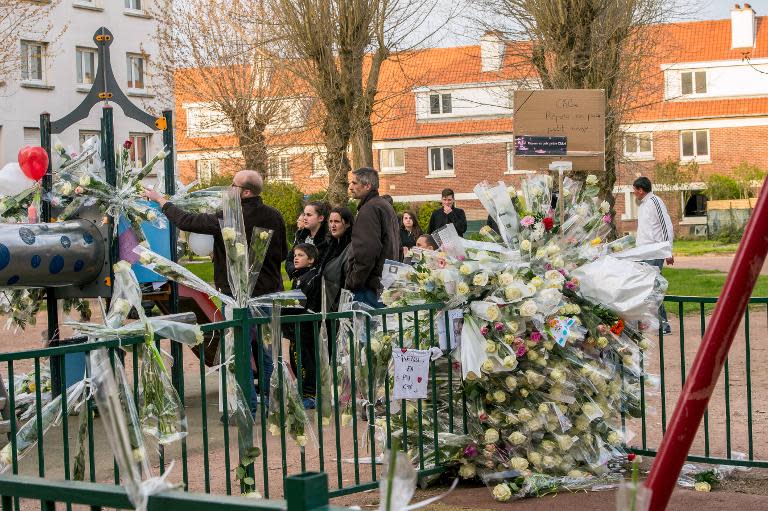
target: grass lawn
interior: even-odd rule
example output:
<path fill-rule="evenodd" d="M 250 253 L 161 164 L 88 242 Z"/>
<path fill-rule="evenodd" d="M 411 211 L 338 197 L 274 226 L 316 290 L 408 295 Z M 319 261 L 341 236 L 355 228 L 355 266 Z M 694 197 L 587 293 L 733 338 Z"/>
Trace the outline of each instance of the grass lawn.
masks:
<path fill-rule="evenodd" d="M 698 239 L 694 240 L 675 240 L 673 243 L 673 252 L 675 256 L 697 256 L 711 254 L 732 254 L 736 251 L 738 244 L 723 244 L 715 240 Z"/>
<path fill-rule="evenodd" d="M 205 262 L 199 262 L 191 263 L 187 262 L 183 264 L 189 270 L 202 279 L 209 283 L 213 283 L 213 269 L 212 262 L 207 261 Z M 284 262 L 281 267 L 284 289 L 288 290 L 291 286 L 290 280 L 285 271 Z"/>

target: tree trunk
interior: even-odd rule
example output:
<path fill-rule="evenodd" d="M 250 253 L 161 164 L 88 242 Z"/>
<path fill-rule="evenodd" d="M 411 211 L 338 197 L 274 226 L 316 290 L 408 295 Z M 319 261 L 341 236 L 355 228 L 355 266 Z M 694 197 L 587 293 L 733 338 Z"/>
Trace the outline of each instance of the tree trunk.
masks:
<path fill-rule="evenodd" d="M 259 172 L 264 179 L 268 180 L 268 156 L 266 138 L 264 135 L 264 131 L 257 128 L 251 128 L 238 134 L 238 140 L 244 161 L 244 169 L 253 170 Z"/>
<path fill-rule="evenodd" d="M 347 153 L 347 148 L 350 142 L 349 123 L 342 120 L 343 112 L 329 112 L 324 121 L 323 133 L 326 150 L 325 162 L 329 177 L 327 193 L 327 198 L 333 207 L 345 206 L 348 201 L 348 183 L 347 176 L 351 169 Z"/>
<path fill-rule="evenodd" d="M 370 114 L 366 117 L 361 119 L 361 125 L 356 132 L 352 140 L 352 156 L 353 168 L 370 167 L 374 167 L 373 156 L 373 132 L 370 120 Z"/>

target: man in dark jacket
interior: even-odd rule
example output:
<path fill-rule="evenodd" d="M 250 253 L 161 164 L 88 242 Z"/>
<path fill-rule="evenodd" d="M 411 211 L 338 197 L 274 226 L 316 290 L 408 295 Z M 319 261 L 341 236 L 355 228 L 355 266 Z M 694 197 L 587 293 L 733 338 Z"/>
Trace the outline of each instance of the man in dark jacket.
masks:
<path fill-rule="evenodd" d="M 442 207 L 432 213 L 426 233 L 431 234 L 435 231 L 450 223 L 453 223 L 457 232 L 462 238 L 467 229 L 467 223 L 465 214 L 463 210 L 455 207 L 455 197 L 452 189 L 447 188 L 442 191 L 441 197 Z"/>
<path fill-rule="evenodd" d="M 257 296 L 283 290 L 281 264 L 288 252 L 284 219 L 279 211 L 264 204 L 260 195 L 263 188 L 263 180 L 258 172 L 250 170 L 241 170 L 233 176 L 232 187 L 240 189 L 240 193 L 245 231 L 249 247 L 254 226 L 273 230 L 273 234 L 252 295 Z M 222 217 L 222 211 L 213 214 L 188 212 L 176 206 L 156 191 L 146 189 L 145 196 L 159 204 L 169 221 L 182 231 L 213 235 L 214 239 L 213 261 L 215 286 L 224 293 L 231 295 L 227 274 L 226 254 L 219 221 Z M 272 370 L 272 359 L 265 350 L 264 355 L 265 375 L 260 381 L 265 392 L 268 393 L 268 383 Z M 253 331 L 252 346 L 254 357 L 256 357 L 258 348 Z"/>
<path fill-rule="evenodd" d="M 348 258 L 349 266 L 345 281 L 345 288 L 353 292 L 355 300 L 377 307 L 383 306 L 379 300 L 381 289 L 381 277 L 385 259 L 400 260 L 401 250 L 398 218 L 391 204 L 378 194 L 379 181 L 377 172 L 371 168 L 364 167 L 353 171 L 349 187 L 349 192 L 352 198 L 360 200 L 357 217 L 352 228 L 351 241 Z"/>

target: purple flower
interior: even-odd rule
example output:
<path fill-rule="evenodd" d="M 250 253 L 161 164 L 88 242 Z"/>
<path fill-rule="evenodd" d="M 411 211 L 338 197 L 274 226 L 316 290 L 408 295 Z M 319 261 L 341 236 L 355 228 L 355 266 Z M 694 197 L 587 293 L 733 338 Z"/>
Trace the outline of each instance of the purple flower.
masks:
<path fill-rule="evenodd" d="M 482 326 L 484 327 L 481 327 L 480 331 L 483 336 L 487 336 L 487 335 L 489 332 L 489 330 L 487 326 Z"/>
<path fill-rule="evenodd" d="M 537 331 L 533 331 L 530 336 L 532 342 L 540 342 L 542 339 L 542 335 L 541 333 Z"/>
<path fill-rule="evenodd" d="M 516 347 L 516 355 L 518 358 L 522 357 L 526 354 L 527 350 L 525 346 L 525 345 L 522 344 Z"/>
<path fill-rule="evenodd" d="M 602 219 L 604 223 L 609 224 L 611 223 L 612 219 L 611 215 L 609 214 L 605 214 Z"/>
<path fill-rule="evenodd" d="M 548 271 L 552 270 L 553 268 L 553 267 L 550 263 L 546 263 L 545 266 L 545 270 Z"/>
<path fill-rule="evenodd" d="M 569 290 L 575 290 L 577 286 L 573 281 L 567 281 L 565 284 L 566 288 Z"/>
<path fill-rule="evenodd" d="M 525 227 L 529 227 L 535 224 L 535 218 L 529 215 L 522 217 L 520 224 L 521 222 L 521 226 Z"/>
<path fill-rule="evenodd" d="M 472 443 L 470 443 L 465 447 L 463 452 L 464 456 L 468 457 L 469 458 L 473 458 L 477 456 L 478 454 L 478 450 L 476 444 Z"/>
<path fill-rule="evenodd" d="M 567 271 L 563 268 L 562 268 L 558 270 L 560 274 L 567 278 L 568 276 Z"/>
<path fill-rule="evenodd" d="M 496 331 L 502 331 L 504 328 L 504 324 L 500 322 L 496 322 L 494 325 Z"/>

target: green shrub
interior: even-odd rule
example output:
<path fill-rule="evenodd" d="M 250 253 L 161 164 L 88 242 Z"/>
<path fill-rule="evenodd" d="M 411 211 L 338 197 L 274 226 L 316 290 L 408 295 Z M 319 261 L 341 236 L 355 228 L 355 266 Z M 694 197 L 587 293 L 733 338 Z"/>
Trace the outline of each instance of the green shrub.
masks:
<path fill-rule="evenodd" d="M 267 182 L 262 193 L 263 200 L 266 204 L 278 209 L 284 218 L 286 226 L 287 239 L 292 241 L 296 230 L 296 220 L 301 212 L 303 207 L 303 192 L 293 184 L 278 182 Z"/>
<path fill-rule="evenodd" d="M 412 207 L 410 203 L 406 202 L 394 202 L 393 205 L 395 211 L 399 218 L 403 213 L 411 209 Z"/>
<path fill-rule="evenodd" d="M 424 232 L 426 232 L 428 227 L 431 216 L 434 211 L 442 207 L 442 203 L 437 201 L 429 201 L 423 203 L 419 205 L 417 214 L 418 218 L 419 224 Z"/>
<path fill-rule="evenodd" d="M 727 176 L 716 174 L 712 174 L 707 181 L 707 188 L 705 192 L 709 200 L 722 200 L 737 199 L 741 198 L 741 188 L 736 180 Z"/>

